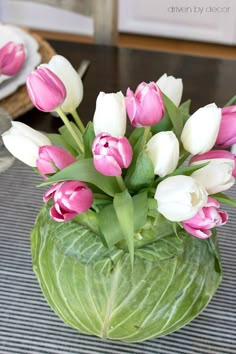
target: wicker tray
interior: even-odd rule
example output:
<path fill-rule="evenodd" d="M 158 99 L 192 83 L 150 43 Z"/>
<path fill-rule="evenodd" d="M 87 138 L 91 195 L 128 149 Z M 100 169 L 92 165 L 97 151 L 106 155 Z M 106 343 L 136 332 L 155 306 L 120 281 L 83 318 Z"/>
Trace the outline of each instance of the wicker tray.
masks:
<path fill-rule="evenodd" d="M 27 93 L 25 84 L 23 85 L 18 88 L 14 93 L 5 98 L 0 101 L 0 107 L 7 111 L 11 115 L 13 119 L 18 117 L 33 108 L 33 105 L 30 100 Z M 26 30 L 32 36 L 36 39 L 39 45 L 39 52 L 41 55 L 41 62 L 48 62 L 55 53 L 54 49 L 50 46 L 48 42 L 42 39 L 41 37 L 34 33 L 30 32 Z"/>

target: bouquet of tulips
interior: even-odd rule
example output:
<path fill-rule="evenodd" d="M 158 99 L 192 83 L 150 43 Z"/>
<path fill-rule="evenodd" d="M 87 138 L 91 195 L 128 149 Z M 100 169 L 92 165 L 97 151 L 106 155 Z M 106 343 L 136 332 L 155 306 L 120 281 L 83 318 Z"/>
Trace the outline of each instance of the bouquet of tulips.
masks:
<path fill-rule="evenodd" d="M 27 77 L 27 88 L 29 96 L 35 106 L 45 112 L 56 111 L 64 123 L 57 134 L 43 134 L 19 122 L 13 122 L 10 130 L 3 134 L 3 141 L 13 155 L 39 172 L 44 180 L 42 186 L 51 185 L 43 197 L 45 204 L 36 221 L 32 236 L 32 252 L 34 269 L 47 300 L 63 320 L 84 333 L 91 333 L 106 338 L 128 341 L 138 341 L 172 332 L 192 320 L 209 302 L 221 280 L 221 264 L 216 239 L 215 228 L 227 223 L 227 213 L 221 209 L 223 203 L 236 207 L 236 202 L 224 192 L 234 185 L 236 172 L 235 154 L 226 149 L 236 142 L 236 107 L 233 99 L 223 108 L 218 108 L 214 102 L 189 115 L 190 100 L 180 104 L 183 90 L 182 80 L 165 74 L 156 82 L 140 83 L 134 92 L 128 87 L 126 94 L 100 92 L 97 98 L 93 120 L 85 127 L 78 114 L 77 109 L 83 97 L 83 86 L 80 78 L 66 58 L 56 54 L 48 64 L 41 65 Z M 128 134 L 126 130 L 127 116 L 134 129 Z"/>

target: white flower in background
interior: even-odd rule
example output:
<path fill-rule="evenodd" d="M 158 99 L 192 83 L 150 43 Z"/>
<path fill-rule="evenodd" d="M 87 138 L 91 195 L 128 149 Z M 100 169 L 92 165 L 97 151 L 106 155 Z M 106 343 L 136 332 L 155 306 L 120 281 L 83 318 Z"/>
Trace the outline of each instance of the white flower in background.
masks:
<path fill-rule="evenodd" d="M 171 221 L 181 221 L 186 220 L 192 217 L 206 204 L 207 200 L 207 193 L 203 186 L 196 180 L 192 177 L 181 175 L 169 177 L 159 183 L 156 190 L 154 197 L 157 201 L 158 206 L 157 207 L 159 212 L 167 219 Z"/>
<path fill-rule="evenodd" d="M 100 92 L 97 98 L 96 103 L 96 107 L 94 115 L 93 120 L 95 135 L 102 133 L 107 133 L 113 136 L 118 138 L 124 135 L 126 130 L 126 120 L 127 122 L 126 113 L 125 100 L 124 96 L 121 91 L 116 93 L 108 93 Z"/>
<path fill-rule="evenodd" d="M 232 174 L 234 170 L 234 161 L 226 158 L 219 158 L 210 161 L 209 164 L 202 168 L 195 171 L 191 176 L 204 186 L 204 187 L 209 194 L 213 194 L 224 191 L 230 188 L 235 183 L 235 179 Z M 192 163 L 195 165 L 201 163 L 208 161 L 199 161 Z"/>
<path fill-rule="evenodd" d="M 180 104 L 182 96 L 183 90 L 183 83 L 181 78 L 176 78 L 173 76 L 169 76 L 165 73 L 158 79 L 156 83 L 157 85 L 166 96 L 178 107 Z"/>
<path fill-rule="evenodd" d="M 79 75 L 68 60 L 64 57 L 60 55 L 54 55 L 48 64 L 43 64 L 38 67 L 45 67 L 52 71 L 63 83 L 66 89 L 66 97 L 62 105 L 61 104 L 61 109 L 65 112 L 72 112 L 76 110 L 82 100 L 83 96 L 83 86 L 82 81 Z"/>
<path fill-rule="evenodd" d="M 2 134 L 2 137 L 4 144 L 11 154 L 21 161 L 28 165 L 32 167 L 36 167 L 36 161 L 38 157 L 39 149 L 40 146 L 51 145 L 50 140 L 43 134 L 39 132 L 20 122 L 13 121 L 12 126 L 9 130 Z"/>
<path fill-rule="evenodd" d="M 181 136 L 181 140 L 183 144 L 185 150 L 189 152 L 194 155 L 198 154 L 202 154 L 210 150 L 215 144 L 218 133 L 220 127 L 221 117 L 221 109 L 217 107 L 215 103 L 213 103 L 199 109 L 192 115 L 190 117 L 185 124 Z"/>
<path fill-rule="evenodd" d="M 176 169 L 179 159 L 179 144 L 178 140 L 175 135 L 172 131 L 165 131 L 155 134 L 148 142 L 146 151 L 148 155 L 152 161 L 154 166 L 154 173 L 158 176 L 163 177 L 172 172 Z"/>

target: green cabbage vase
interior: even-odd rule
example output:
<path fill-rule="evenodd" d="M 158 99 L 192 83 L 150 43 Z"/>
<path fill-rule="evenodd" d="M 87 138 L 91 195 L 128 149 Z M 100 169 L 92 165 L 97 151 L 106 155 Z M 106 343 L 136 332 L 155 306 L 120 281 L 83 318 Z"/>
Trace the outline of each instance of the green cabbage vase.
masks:
<path fill-rule="evenodd" d="M 151 225 L 150 230 L 157 233 L 155 237 L 147 238 L 149 229 L 143 231 L 144 239 L 136 241 L 133 269 L 132 269 L 129 254 L 122 242 L 117 246 L 109 248 L 104 246 L 99 236 L 89 228 L 74 221 L 63 223 L 57 223 L 49 218 L 47 205 L 39 213 L 32 234 L 32 249 L 33 267 L 45 297 L 52 308 L 64 322 L 82 333 L 95 335 L 105 339 L 129 342 L 139 342 L 155 337 L 163 336 L 177 330 L 191 321 L 206 307 L 220 283 L 222 274 L 219 254 L 215 233 L 210 239 L 200 240 L 182 231 L 177 237 L 167 222 L 157 226 Z"/>

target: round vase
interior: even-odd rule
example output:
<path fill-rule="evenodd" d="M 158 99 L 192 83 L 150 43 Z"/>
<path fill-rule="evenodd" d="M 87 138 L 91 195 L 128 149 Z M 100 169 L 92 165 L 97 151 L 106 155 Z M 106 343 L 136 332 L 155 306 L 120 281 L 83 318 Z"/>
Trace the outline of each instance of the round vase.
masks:
<path fill-rule="evenodd" d="M 153 242 L 135 249 L 135 254 L 133 268 L 131 264 L 129 254 L 125 249 L 114 247 L 108 250 L 97 235 L 85 226 L 79 224 L 75 221 L 64 223 L 57 223 L 49 218 L 47 207 L 43 207 L 37 219 L 31 236 L 33 267 L 43 293 L 49 304 L 64 322 L 83 333 L 95 335 L 110 340 L 119 340 L 127 342 L 138 342 L 152 338 L 166 335 L 177 330 L 194 319 L 208 304 L 220 283 L 222 274 L 219 254 L 215 235 L 206 240 L 200 240 L 184 232 L 177 237 L 174 233 L 162 236 Z"/>

